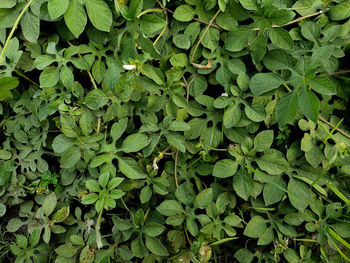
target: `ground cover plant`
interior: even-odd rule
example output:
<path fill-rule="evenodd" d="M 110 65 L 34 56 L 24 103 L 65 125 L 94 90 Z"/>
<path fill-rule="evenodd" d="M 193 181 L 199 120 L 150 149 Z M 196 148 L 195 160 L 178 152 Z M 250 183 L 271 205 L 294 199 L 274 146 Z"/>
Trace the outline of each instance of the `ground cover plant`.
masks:
<path fill-rule="evenodd" d="M 64 263 L 141 262 L 145 263 L 176 262 L 240 262 L 338 263 L 350 261 L 350 118 L 349 113 L 350 77 L 350 1 L 331 0 L 39 0 L 0 0 L 0 262 L 51 262 Z"/>

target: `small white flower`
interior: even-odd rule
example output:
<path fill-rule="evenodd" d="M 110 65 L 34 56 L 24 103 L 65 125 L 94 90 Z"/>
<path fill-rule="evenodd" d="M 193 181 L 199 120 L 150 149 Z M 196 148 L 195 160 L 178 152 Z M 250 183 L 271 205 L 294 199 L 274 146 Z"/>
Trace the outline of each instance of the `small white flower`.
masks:
<path fill-rule="evenodd" d="M 136 66 L 134 65 L 123 65 L 123 68 L 126 70 L 132 70 L 136 68 Z"/>
<path fill-rule="evenodd" d="M 156 157 L 153 161 L 153 168 L 154 170 L 158 170 L 159 168 L 157 164 L 157 160 L 158 161 Z"/>
<path fill-rule="evenodd" d="M 229 93 L 222 93 L 221 96 L 226 97 L 230 96 L 227 94 Z"/>
<path fill-rule="evenodd" d="M 90 233 L 92 229 L 93 224 L 94 226 L 95 221 L 92 219 L 88 219 L 87 222 L 88 233 Z"/>

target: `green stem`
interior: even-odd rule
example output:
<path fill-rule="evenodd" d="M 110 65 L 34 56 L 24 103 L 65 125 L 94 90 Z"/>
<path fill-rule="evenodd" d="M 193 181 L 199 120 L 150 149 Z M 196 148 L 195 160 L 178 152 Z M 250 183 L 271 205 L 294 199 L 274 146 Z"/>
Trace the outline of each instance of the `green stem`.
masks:
<path fill-rule="evenodd" d="M 153 12 L 163 13 L 164 11 L 164 10 L 157 8 L 151 8 L 153 9 L 148 9 L 140 13 L 137 17 L 138 18 L 140 18 L 142 15 Z"/>
<path fill-rule="evenodd" d="M 10 41 L 20 21 L 22 17 L 26 12 L 30 6 L 34 1 L 35 0 L 30 0 L 26 5 L 17 18 L 7 39 L 5 43 L 2 51 L 0 57 L 0 64 L 2 64 L 4 59 L 4 56 Z"/>
<path fill-rule="evenodd" d="M 96 224 L 96 239 L 97 247 L 98 249 L 102 248 L 103 245 L 102 244 L 100 229 L 100 227 L 102 215 L 104 204 L 103 205 L 99 214 Z"/>

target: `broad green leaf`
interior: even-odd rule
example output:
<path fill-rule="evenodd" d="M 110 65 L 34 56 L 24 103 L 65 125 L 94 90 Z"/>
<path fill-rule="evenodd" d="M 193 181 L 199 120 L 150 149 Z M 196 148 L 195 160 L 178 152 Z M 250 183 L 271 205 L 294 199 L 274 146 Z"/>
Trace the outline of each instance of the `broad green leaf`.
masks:
<path fill-rule="evenodd" d="M 94 192 L 98 192 L 100 191 L 100 187 L 97 181 L 90 179 L 86 181 L 86 187 L 89 191 Z"/>
<path fill-rule="evenodd" d="M 245 235 L 252 238 L 258 238 L 264 233 L 267 228 L 266 221 L 263 217 L 257 215 L 257 216 L 252 217 L 250 221 L 248 223 L 244 230 L 244 235 Z"/>
<path fill-rule="evenodd" d="M 283 96 L 277 103 L 276 114 L 278 122 L 281 127 L 290 122 L 295 118 L 297 112 L 298 104 L 297 94 L 296 92 L 292 92 Z"/>
<path fill-rule="evenodd" d="M 206 189 L 201 191 L 196 197 L 194 202 L 194 206 L 199 208 L 201 209 L 205 209 L 209 204 L 212 201 L 213 197 L 213 190 L 212 188 L 208 188 Z"/>
<path fill-rule="evenodd" d="M 97 194 L 93 193 L 89 194 L 83 197 L 82 200 L 82 204 L 85 204 L 86 205 L 95 203 L 98 199 L 98 198 Z"/>
<path fill-rule="evenodd" d="M 168 256 L 169 254 L 166 248 L 161 242 L 160 240 L 154 237 L 151 237 L 146 235 L 145 243 L 147 248 L 153 253 L 156 255 L 161 256 Z"/>
<path fill-rule="evenodd" d="M 164 28 L 165 25 L 167 24 L 165 20 L 164 20 L 158 16 L 152 14 L 150 15 L 145 15 L 141 16 L 140 21 L 140 27 L 143 33 L 146 34 L 152 34 Z"/>
<path fill-rule="evenodd" d="M 55 193 L 51 193 L 45 198 L 43 203 L 42 206 L 43 211 L 46 216 L 48 216 L 53 212 L 55 208 L 57 203 L 57 199 Z"/>
<path fill-rule="evenodd" d="M 86 8 L 88 16 L 91 22 L 94 26 L 97 29 L 102 31 L 109 32 L 112 22 L 112 13 L 109 7 L 105 1 L 101 0 L 86 0 Z"/>
<path fill-rule="evenodd" d="M 313 92 L 308 89 L 304 88 L 298 98 L 298 105 L 301 110 L 305 116 L 316 123 L 317 123 L 318 115 L 320 107 L 320 103 L 318 98 L 317 97 Z"/>
<path fill-rule="evenodd" d="M 291 203 L 295 208 L 299 210 L 303 210 L 308 206 L 311 201 L 311 195 L 310 191 L 308 187 L 305 183 L 299 181 L 291 178 L 288 184 L 288 196 Z"/>
<path fill-rule="evenodd" d="M 236 172 L 233 178 L 233 187 L 238 196 L 247 201 L 249 197 L 253 194 L 254 187 L 254 183 L 252 177 L 242 168 Z"/>
<path fill-rule="evenodd" d="M 277 49 L 270 51 L 267 54 L 264 58 L 263 62 L 266 67 L 270 70 L 272 71 L 275 70 L 287 69 L 291 69 L 292 65 L 291 67 L 290 57 L 285 51 Z"/>
<path fill-rule="evenodd" d="M 240 103 L 236 102 L 227 109 L 225 111 L 223 117 L 223 123 L 226 129 L 228 129 L 234 127 L 238 122 L 241 118 L 241 114 Z"/>
<path fill-rule="evenodd" d="M 165 229 L 166 228 L 162 225 L 154 222 L 149 222 L 151 223 L 148 223 L 143 226 L 143 230 L 145 234 L 151 237 L 155 237 L 160 235 Z"/>
<path fill-rule="evenodd" d="M 39 77 L 40 85 L 41 88 L 49 87 L 53 87 L 54 86 L 58 83 L 59 79 L 59 69 L 55 67 L 51 67 L 53 68 L 50 68 L 43 70 Z"/>
<path fill-rule="evenodd" d="M 273 142 L 274 137 L 274 133 L 273 130 L 264 130 L 257 134 L 257 135 L 254 139 L 254 148 L 258 151 L 262 152 L 270 148 Z"/>
<path fill-rule="evenodd" d="M 149 143 L 150 142 L 147 136 L 143 134 L 137 133 L 139 134 L 134 134 L 130 135 L 124 140 L 120 150 L 126 153 L 135 152 L 136 152 L 147 146 Z"/>
<path fill-rule="evenodd" d="M 26 12 L 21 21 L 21 24 L 22 32 L 24 36 L 28 41 L 36 43 L 38 38 L 39 38 L 40 32 L 40 21 L 39 17 L 35 15 L 31 12 Z"/>
<path fill-rule="evenodd" d="M 272 43 L 279 48 L 289 50 L 293 50 L 294 46 L 293 40 L 289 33 L 285 29 L 279 28 L 271 28 L 269 31 L 269 35 Z"/>
<path fill-rule="evenodd" d="M 67 243 L 62 245 L 61 245 L 55 249 L 55 252 L 60 256 L 69 258 L 73 256 L 79 251 L 79 247 L 74 247 L 71 243 Z"/>
<path fill-rule="evenodd" d="M 80 0 L 70 0 L 68 7 L 65 13 L 64 14 L 64 19 L 66 24 L 68 28 L 73 34 L 76 38 L 78 38 L 84 30 L 87 23 L 87 17 L 84 9 Z"/>
<path fill-rule="evenodd" d="M 173 216 L 184 212 L 184 211 L 181 204 L 175 200 L 164 200 L 156 209 L 157 211 L 163 215 L 168 216 Z"/>
<path fill-rule="evenodd" d="M 274 73 L 258 73 L 253 76 L 250 81 L 249 84 L 250 89 L 255 96 L 259 96 L 269 91 L 273 90 L 277 88 L 285 82 L 285 80 L 278 75 Z"/>
<path fill-rule="evenodd" d="M 68 138 L 64 135 L 63 134 L 59 134 L 59 135 L 55 137 L 52 143 L 53 150 L 57 153 L 61 154 L 62 153 L 66 151 L 72 146 L 73 146 L 73 142 Z"/>
<path fill-rule="evenodd" d="M 267 245 L 271 243 L 273 241 L 274 237 L 274 232 L 272 228 L 270 227 L 266 229 L 259 238 L 257 244 L 260 245 Z"/>
<path fill-rule="evenodd" d="M 312 42 L 317 42 L 321 31 L 321 28 L 319 24 L 311 21 L 306 21 L 302 24 L 301 29 L 302 36 L 309 40 L 314 41 Z"/>
<path fill-rule="evenodd" d="M 270 183 L 266 183 L 264 186 L 263 192 L 263 196 L 266 207 L 267 206 L 277 203 L 281 201 L 285 195 L 285 192 L 281 190 L 281 189 Z M 277 181 L 276 179 L 272 179 L 270 180 L 275 180 L 275 183 L 279 185 L 284 188 L 286 188 L 286 184 L 282 178 L 278 176 Z"/>
<path fill-rule="evenodd" d="M 72 168 L 81 158 L 81 153 L 79 148 L 75 146 L 73 146 L 70 148 L 62 154 L 60 161 L 60 167 L 63 168 Z"/>
<path fill-rule="evenodd" d="M 166 133 L 166 137 L 169 144 L 178 149 L 178 150 L 182 152 L 186 152 L 186 144 L 185 140 L 183 136 L 177 133 L 172 132 L 167 134 Z"/>
<path fill-rule="evenodd" d="M 255 122 L 260 122 L 266 119 L 266 114 L 265 109 L 263 105 L 258 103 L 254 103 L 251 105 L 245 103 L 245 113 L 247 117 L 251 120 Z"/>
<path fill-rule="evenodd" d="M 177 187 L 175 193 L 176 198 L 182 203 L 186 205 L 189 205 L 193 203 L 195 199 L 196 195 L 196 194 L 191 183 L 187 182 L 185 182 Z"/>
<path fill-rule="evenodd" d="M 350 17 L 350 2 L 343 2 L 339 4 L 332 7 L 331 8 L 329 12 L 330 16 L 331 19 L 337 21 L 346 19 Z"/>
<path fill-rule="evenodd" d="M 169 126 L 169 130 L 176 131 L 186 131 L 191 129 L 191 127 L 185 122 L 181 120 L 175 120 L 171 122 Z"/>
<path fill-rule="evenodd" d="M 213 171 L 213 176 L 216 177 L 221 178 L 225 178 L 233 176 L 236 172 L 239 164 L 237 162 L 230 159 L 222 159 L 215 163 Z"/>
<path fill-rule="evenodd" d="M 6 206 L 4 204 L 0 203 L 0 217 L 3 217 L 5 215 L 6 211 Z"/>
<path fill-rule="evenodd" d="M 61 115 L 60 119 L 61 125 L 61 130 L 65 136 L 66 135 L 68 137 L 73 138 L 71 137 L 76 137 L 80 134 L 78 134 L 78 129 L 76 125 L 75 121 L 71 116 L 65 115 Z"/>
<path fill-rule="evenodd" d="M 256 160 L 257 163 L 260 168 L 261 169 L 272 175 L 278 175 L 283 173 L 289 170 L 289 164 L 282 153 L 280 151 L 273 149 L 269 149 L 265 151 L 263 156 Z"/>
<path fill-rule="evenodd" d="M 19 84 L 19 82 L 17 78 L 11 77 L 3 77 L 1 78 L 0 79 L 0 101 L 13 98 L 11 93 L 10 90 L 15 89 Z"/>
<path fill-rule="evenodd" d="M 264 57 L 266 53 L 267 40 L 265 36 L 262 34 L 261 34 L 254 38 L 249 47 L 251 53 L 250 53 L 253 59 L 256 64 L 260 62 Z"/>
<path fill-rule="evenodd" d="M 112 137 L 114 141 L 118 140 L 122 135 L 126 129 L 127 128 L 128 120 L 127 118 L 124 118 L 120 120 L 119 121 L 114 123 L 111 128 L 110 132 L 110 136 Z"/>
<path fill-rule="evenodd" d="M 146 176 L 138 165 L 135 160 L 129 157 L 119 157 L 118 160 L 118 165 L 121 172 L 129 178 L 132 179 L 142 179 L 146 177 Z"/>
<path fill-rule="evenodd" d="M 311 88 L 317 92 L 323 95 L 335 95 L 336 93 L 336 89 L 331 79 L 324 77 L 316 77 L 310 81 Z"/>
<path fill-rule="evenodd" d="M 191 21 L 193 18 L 195 14 L 195 11 L 191 6 L 187 5 L 179 5 L 175 10 L 175 11 L 173 15 L 176 20 L 184 22 Z"/>
<path fill-rule="evenodd" d="M 97 110 L 105 105 L 109 101 L 109 97 L 101 90 L 99 89 L 95 89 L 90 92 L 87 95 L 85 99 L 85 102 L 86 104 L 90 109 Z"/>
<path fill-rule="evenodd" d="M 49 14 L 52 20 L 54 20 L 56 19 L 65 13 L 67 9 L 69 4 L 69 0 L 49 0 L 47 6 Z"/>
<path fill-rule="evenodd" d="M 233 31 L 229 31 L 229 32 L 225 41 L 225 48 L 230 51 L 236 52 L 241 50 L 247 47 L 248 39 L 251 32 L 251 29 L 243 27 L 239 27 Z"/>

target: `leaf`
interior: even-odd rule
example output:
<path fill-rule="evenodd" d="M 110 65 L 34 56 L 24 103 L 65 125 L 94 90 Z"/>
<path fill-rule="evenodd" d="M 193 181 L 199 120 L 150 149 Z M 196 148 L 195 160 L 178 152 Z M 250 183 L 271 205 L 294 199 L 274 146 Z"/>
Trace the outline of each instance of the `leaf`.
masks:
<path fill-rule="evenodd" d="M 252 177 L 242 168 L 240 169 L 239 169 L 237 173 L 234 175 L 232 183 L 233 183 L 233 187 L 238 196 L 247 201 L 249 197 L 253 194 L 254 187 L 254 183 Z"/>
<path fill-rule="evenodd" d="M 311 88 L 317 92 L 323 95 L 335 95 L 336 93 L 336 89 L 331 79 L 324 77 L 319 77 L 312 79 L 310 82 Z"/>
<path fill-rule="evenodd" d="M 213 190 L 212 188 L 208 188 L 203 190 L 196 196 L 194 203 L 194 206 L 200 208 L 200 209 L 204 209 L 209 205 L 213 198 Z"/>
<path fill-rule="evenodd" d="M 69 216 L 70 208 L 69 206 L 66 206 L 61 208 L 53 215 L 52 220 L 52 222 L 61 222 L 63 221 Z"/>
<path fill-rule="evenodd" d="M 50 68 L 43 70 L 39 77 L 40 85 L 41 88 L 49 87 L 53 87 L 54 86 L 58 83 L 59 79 L 59 69 L 55 67 L 51 67 L 53 68 Z"/>
<path fill-rule="evenodd" d="M 274 137 L 274 133 L 273 130 L 264 130 L 257 134 L 257 135 L 254 139 L 254 147 L 257 151 L 262 152 L 270 148 L 273 142 Z"/>
<path fill-rule="evenodd" d="M 146 178 L 146 176 L 141 169 L 137 164 L 135 160 L 129 157 L 118 157 L 118 165 L 121 172 L 129 178 L 132 179 L 141 179 Z"/>
<path fill-rule="evenodd" d="M 78 38 L 84 30 L 87 23 L 87 17 L 83 7 L 80 0 L 70 0 L 68 7 L 64 15 L 64 19 L 66 24 L 68 28 L 73 34 L 76 38 Z"/>
<path fill-rule="evenodd" d="M 160 214 L 167 216 L 173 216 L 184 212 L 184 211 L 180 203 L 175 200 L 166 200 L 162 202 L 156 209 Z"/>
<path fill-rule="evenodd" d="M 294 48 L 293 40 L 289 33 L 285 30 L 281 28 L 271 28 L 269 32 L 269 35 L 272 43 L 279 48 L 289 50 L 293 50 Z"/>
<path fill-rule="evenodd" d="M 149 222 L 151 223 L 148 223 L 143 226 L 143 230 L 146 235 L 151 237 L 155 237 L 160 235 L 165 229 L 166 228 L 162 225 L 154 222 Z"/>
<path fill-rule="evenodd" d="M 331 7 L 329 11 L 330 17 L 333 20 L 337 21 L 346 19 L 350 17 L 350 2 L 345 2 L 341 3 Z"/>
<path fill-rule="evenodd" d="M 28 41 L 36 43 L 38 38 L 39 38 L 40 32 L 40 21 L 39 17 L 35 15 L 30 12 L 26 12 L 21 21 L 21 25 L 22 31 L 24 36 Z"/>
<path fill-rule="evenodd" d="M 239 27 L 234 30 L 229 32 L 225 41 L 225 48 L 230 51 L 236 52 L 241 50 L 247 47 L 248 39 L 251 32 L 251 29 L 243 27 Z"/>
<path fill-rule="evenodd" d="M 80 150 L 78 147 L 74 146 L 73 146 L 70 148 L 62 154 L 60 161 L 60 167 L 63 168 L 70 168 L 74 167 L 76 163 L 80 160 L 81 156 Z"/>
<path fill-rule="evenodd" d="M 122 135 L 126 129 L 127 128 L 128 120 L 127 118 L 124 118 L 120 120 L 119 121 L 114 123 L 111 128 L 110 132 L 110 136 L 112 137 L 114 141 L 117 141 Z"/>
<path fill-rule="evenodd" d="M 281 127 L 290 122 L 293 121 L 296 116 L 297 110 L 297 102 L 298 104 L 297 98 L 297 94 L 294 90 L 293 92 L 283 96 L 278 102 L 277 105 L 276 111 L 276 115 L 278 122 Z"/>
<path fill-rule="evenodd" d="M 98 198 L 97 194 L 93 193 L 92 193 L 90 194 L 89 194 L 83 197 L 82 200 L 82 204 L 86 205 L 95 203 L 98 199 Z"/>
<path fill-rule="evenodd" d="M 223 118 L 223 123 L 226 129 L 229 129 L 235 126 L 241 118 L 241 110 L 238 102 L 237 102 L 232 105 L 226 110 L 225 110 Z"/>
<path fill-rule="evenodd" d="M 106 105 L 109 100 L 109 98 L 102 90 L 98 89 L 95 89 L 90 92 L 87 95 L 85 99 L 86 106 L 90 108 L 90 109 L 97 110 L 102 107 Z"/>
<path fill-rule="evenodd" d="M 311 21 L 306 21 L 302 24 L 301 28 L 301 32 L 304 38 L 305 38 L 314 42 L 317 42 L 321 31 L 321 28 L 319 24 Z"/>
<path fill-rule="evenodd" d="M 256 160 L 257 163 L 260 168 L 261 169 L 272 175 L 278 175 L 288 171 L 289 167 L 289 164 L 282 153 L 280 151 L 273 149 L 269 149 L 265 151 L 263 156 Z"/>
<path fill-rule="evenodd" d="M 139 134 L 134 134 L 130 135 L 124 140 L 120 150 L 126 153 L 135 152 L 136 152 L 142 149 L 148 145 L 150 141 L 146 135 L 138 133 Z"/>
<path fill-rule="evenodd" d="M 57 199 L 55 193 L 51 193 L 45 198 L 43 203 L 42 206 L 43 211 L 46 216 L 48 216 L 53 212 L 55 208 L 57 203 Z"/>
<path fill-rule="evenodd" d="M 152 14 L 150 15 L 145 15 L 141 16 L 140 21 L 140 25 L 141 29 L 144 34 L 152 34 L 162 29 L 167 24 L 165 20 L 164 20 L 158 16 Z"/>
<path fill-rule="evenodd" d="M 4 204 L 0 203 L 0 217 L 3 217 L 5 215 L 6 211 L 6 206 Z"/>
<path fill-rule="evenodd" d="M 308 206 L 311 201 L 311 196 L 310 191 L 308 187 L 305 183 L 299 181 L 291 178 L 288 184 L 288 196 L 291 203 L 295 208 L 302 211 Z"/>
<path fill-rule="evenodd" d="M 313 92 L 305 88 L 304 88 L 298 98 L 298 105 L 301 110 L 305 116 L 316 123 L 317 123 L 318 115 L 320 107 L 319 99 L 317 97 Z"/>
<path fill-rule="evenodd" d="M 11 93 L 10 90 L 15 89 L 19 84 L 19 82 L 17 78 L 11 77 L 3 77 L 1 78 L 0 79 L 0 101 L 13 98 Z"/>
<path fill-rule="evenodd" d="M 279 87 L 281 84 L 285 82 L 280 76 L 274 73 L 258 73 L 252 77 L 249 83 L 249 86 L 251 91 L 255 96 L 259 96 L 265 93 L 275 89 Z"/>
<path fill-rule="evenodd" d="M 160 241 L 160 240 L 154 237 L 146 236 L 145 240 L 146 246 L 150 251 L 156 255 L 161 256 L 168 256 L 169 254 L 166 248 Z"/>
<path fill-rule="evenodd" d="M 79 248 L 80 247 L 72 247 L 74 246 L 70 243 L 66 243 L 66 244 L 61 245 L 55 249 L 55 252 L 60 256 L 69 258 L 72 257 L 78 252 Z"/>
<path fill-rule="evenodd" d="M 276 50 L 269 51 L 265 57 L 264 58 L 263 62 L 266 67 L 267 68 L 272 71 L 272 70 L 291 69 L 291 64 L 289 55 L 284 51 L 283 50 L 275 49 Z"/>
<path fill-rule="evenodd" d="M 196 195 L 196 194 L 191 183 L 187 182 L 185 182 L 177 187 L 175 193 L 175 197 L 182 203 L 186 205 L 189 205 L 193 203 L 195 199 Z"/>
<path fill-rule="evenodd" d="M 69 0 L 49 0 L 47 6 L 49 14 L 52 20 L 54 20 L 58 18 L 65 13 L 67 9 L 69 4 Z"/>
<path fill-rule="evenodd" d="M 236 172 L 238 168 L 238 163 L 230 159 L 222 159 L 215 163 L 213 171 L 213 175 L 214 177 L 223 178 L 227 178 L 233 176 Z"/>
<path fill-rule="evenodd" d="M 88 179 L 90 180 L 87 180 L 85 184 L 87 189 L 91 192 L 98 192 L 100 191 L 100 187 L 98 183 L 99 182 L 94 181 L 96 180 Z"/>
<path fill-rule="evenodd" d="M 195 11 L 190 7 L 192 6 L 186 5 L 181 5 L 176 8 L 174 13 L 173 15 L 176 20 L 184 22 L 191 21 L 193 18 L 195 14 Z"/>
<path fill-rule="evenodd" d="M 263 217 L 259 216 L 253 216 L 245 228 L 243 233 L 247 236 L 253 238 L 258 238 L 264 233 L 267 228 L 266 221 Z"/>
<path fill-rule="evenodd" d="M 60 154 L 66 151 L 72 146 L 73 146 L 73 142 L 68 138 L 64 135 L 63 134 L 59 134 L 59 135 L 55 137 L 52 143 L 52 147 L 53 149 L 56 153 Z"/>
<path fill-rule="evenodd" d="M 277 203 L 281 201 L 285 195 L 285 192 L 281 190 L 281 189 L 270 183 L 266 183 L 263 190 L 263 196 L 266 207 L 267 206 Z M 282 178 L 278 177 L 277 179 L 271 179 L 276 181 L 275 183 L 281 186 L 281 188 L 286 188 L 286 184 Z"/>
<path fill-rule="evenodd" d="M 167 134 L 166 135 L 166 136 L 168 143 L 176 148 L 181 152 L 186 152 L 186 144 L 185 140 L 183 136 L 177 133 L 172 132 Z"/>
<path fill-rule="evenodd" d="M 91 22 L 95 28 L 102 31 L 109 32 L 112 24 L 112 13 L 108 5 L 102 0 L 86 0 L 86 8 L 88 16 Z"/>

